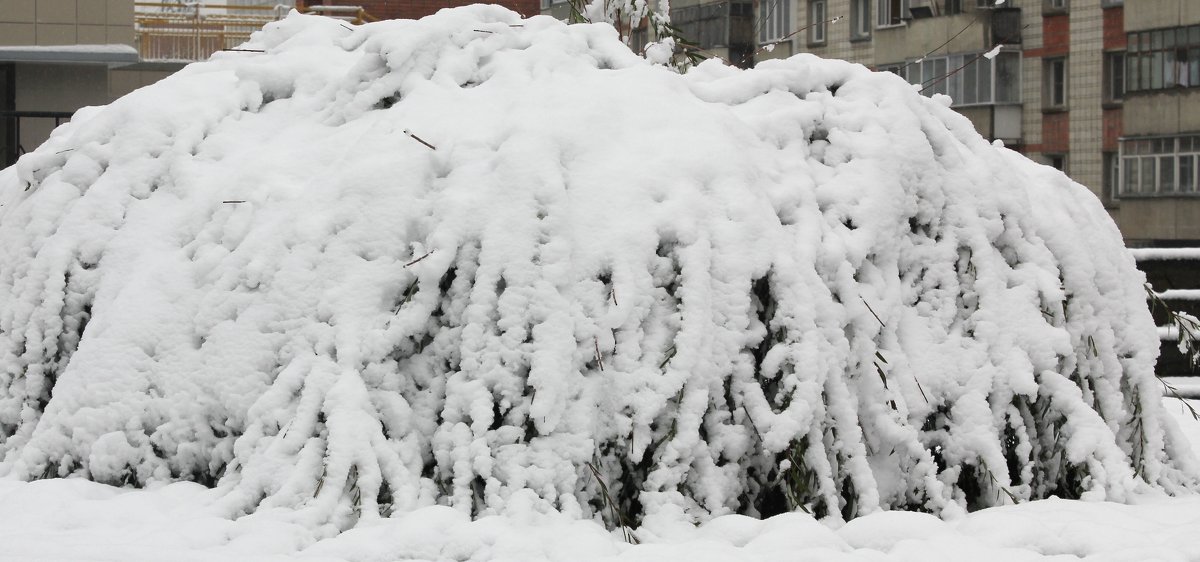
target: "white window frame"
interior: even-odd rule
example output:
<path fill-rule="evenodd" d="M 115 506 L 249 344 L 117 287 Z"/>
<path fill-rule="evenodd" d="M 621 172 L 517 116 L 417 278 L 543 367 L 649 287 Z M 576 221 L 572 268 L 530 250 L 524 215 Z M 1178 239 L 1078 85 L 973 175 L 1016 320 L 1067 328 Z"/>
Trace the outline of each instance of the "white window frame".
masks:
<path fill-rule="evenodd" d="M 1200 134 L 1193 134 L 1168 137 L 1146 137 L 1121 139 L 1119 147 L 1119 191 L 1120 197 L 1165 195 L 1170 196 L 1200 196 Z M 1182 172 L 1186 167 L 1190 173 L 1190 185 L 1181 186 Z M 1170 185 L 1163 185 L 1163 178 L 1168 176 L 1172 179 Z M 1148 180 L 1152 185 L 1147 186 L 1143 180 Z M 1130 184 L 1130 179 L 1134 180 L 1135 185 Z"/>
<path fill-rule="evenodd" d="M 851 32 L 852 38 L 869 38 L 873 29 L 871 7 L 873 0 L 852 0 L 851 9 Z"/>
<path fill-rule="evenodd" d="M 935 93 L 943 93 L 951 96 L 953 100 L 952 107 L 961 107 L 1020 104 L 1021 82 L 1021 57 L 1018 52 L 1006 50 L 993 59 L 985 59 L 977 53 L 954 54 L 937 57 L 925 57 L 919 60 L 911 60 L 902 66 L 902 70 L 898 74 L 907 78 L 910 83 L 921 86 L 923 95 L 931 96 Z M 1016 62 L 1017 66 L 1015 73 L 1017 84 L 1012 86 L 1016 99 L 997 100 L 997 94 L 1002 88 L 999 78 L 1000 67 L 998 62 L 1002 58 Z M 975 78 L 975 99 L 967 103 L 964 90 L 967 79 Z M 980 76 L 979 71 L 984 69 L 986 76 Z"/>
<path fill-rule="evenodd" d="M 791 33 L 791 5 L 794 0 L 760 0 L 759 4 L 760 10 L 759 44 L 766 44 L 780 41 Z"/>
<path fill-rule="evenodd" d="M 808 38 L 809 43 L 814 44 L 824 44 L 827 40 L 827 29 L 826 20 L 828 20 L 828 0 L 809 0 L 808 5 L 808 19 L 809 23 Z"/>
<path fill-rule="evenodd" d="M 878 0 L 875 2 L 876 14 L 876 28 L 889 28 L 904 25 L 909 5 L 909 0 Z"/>
<path fill-rule="evenodd" d="M 1126 68 L 1125 57 L 1125 51 L 1107 51 L 1102 54 L 1103 60 L 1103 70 L 1102 101 L 1106 103 L 1120 102 L 1125 96 L 1125 72 Z"/>
<path fill-rule="evenodd" d="M 1045 90 L 1043 100 L 1044 107 L 1050 109 L 1067 108 L 1069 96 L 1069 62 L 1067 57 L 1048 57 L 1043 59 L 1043 78 Z M 1057 82 L 1061 76 L 1061 92 L 1056 88 Z M 1061 67 L 1056 66 L 1061 63 Z"/>

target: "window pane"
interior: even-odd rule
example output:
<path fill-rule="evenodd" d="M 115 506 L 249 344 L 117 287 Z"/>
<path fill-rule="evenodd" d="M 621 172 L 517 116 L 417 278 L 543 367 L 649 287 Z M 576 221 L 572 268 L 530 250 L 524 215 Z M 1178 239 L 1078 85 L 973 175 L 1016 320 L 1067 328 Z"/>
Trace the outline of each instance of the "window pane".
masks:
<path fill-rule="evenodd" d="M 1174 180 L 1175 172 L 1175 156 L 1165 156 L 1159 158 L 1159 191 L 1165 193 L 1175 192 L 1175 184 Z"/>
<path fill-rule="evenodd" d="M 1141 171 L 1140 185 L 1142 193 L 1156 193 L 1156 157 L 1142 157 L 1140 165 Z"/>
<path fill-rule="evenodd" d="M 1151 88 L 1151 74 L 1152 56 L 1149 52 L 1144 54 L 1140 55 L 1141 76 L 1140 77 L 1140 89 L 1147 90 Z"/>
<path fill-rule="evenodd" d="M 1061 105 L 1065 105 L 1066 87 L 1066 76 L 1065 61 L 1060 59 L 1052 62 L 1052 85 L 1053 89 L 1052 104 L 1056 106 Z"/>
<path fill-rule="evenodd" d="M 1186 86 L 1196 86 L 1200 85 L 1200 48 L 1193 48 L 1188 51 L 1187 72 L 1187 81 Z"/>
<path fill-rule="evenodd" d="M 1152 53 L 1151 74 L 1151 82 L 1150 87 L 1153 89 L 1161 89 L 1163 86 L 1163 71 L 1164 61 L 1163 59 L 1164 53 L 1160 51 Z"/>
<path fill-rule="evenodd" d="M 1124 172 L 1124 178 L 1123 193 L 1139 193 L 1138 180 L 1140 177 L 1138 170 L 1138 165 L 1139 159 L 1126 157 L 1123 162 Z"/>
<path fill-rule="evenodd" d="M 1140 59 L 1136 56 L 1131 56 L 1126 59 L 1127 75 L 1127 89 L 1132 90 L 1136 90 L 1140 89 L 1138 82 L 1139 72 L 1138 63 Z"/>
<path fill-rule="evenodd" d="M 1163 53 L 1164 58 L 1163 71 L 1164 75 L 1163 80 L 1163 86 L 1166 88 L 1170 88 L 1177 85 L 1176 76 L 1176 71 L 1175 50 L 1170 50 Z"/>
<path fill-rule="evenodd" d="M 1018 67 L 1019 63 L 1019 53 L 1001 53 L 996 60 L 996 102 L 1014 102 L 1018 100 L 1019 75 Z"/>
<path fill-rule="evenodd" d="M 1190 193 L 1196 191 L 1195 176 L 1195 158 L 1192 154 L 1179 157 L 1178 189 L 1182 192 L 1186 192 Z"/>
<path fill-rule="evenodd" d="M 947 81 L 942 79 L 944 78 L 948 72 L 946 58 L 939 58 L 934 61 L 935 82 L 938 82 L 933 88 L 934 93 L 939 93 L 943 94 L 947 93 Z"/>
<path fill-rule="evenodd" d="M 1124 76 L 1124 53 L 1115 53 L 1113 57 L 1112 95 L 1114 100 L 1123 98 L 1125 81 Z"/>
<path fill-rule="evenodd" d="M 992 91 L 992 71 L 993 61 L 986 58 L 980 58 L 977 63 L 981 65 L 978 71 L 978 97 L 981 102 L 992 102 L 991 89 Z"/>
<path fill-rule="evenodd" d="M 987 61 L 984 57 L 975 63 L 970 64 L 960 72 L 962 79 L 960 82 L 962 86 L 962 103 L 967 104 L 972 104 L 988 100 L 980 98 L 980 92 L 977 84 L 979 79 L 978 75 L 980 68 L 977 63 Z"/>

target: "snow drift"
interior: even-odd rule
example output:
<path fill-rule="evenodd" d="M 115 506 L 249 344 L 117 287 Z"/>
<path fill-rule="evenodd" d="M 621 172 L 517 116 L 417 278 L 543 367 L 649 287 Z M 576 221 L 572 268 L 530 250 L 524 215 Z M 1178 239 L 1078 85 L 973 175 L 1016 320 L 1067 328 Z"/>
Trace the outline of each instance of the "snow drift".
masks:
<path fill-rule="evenodd" d="M 24 479 L 77 475 L 108 483 L 136 485 L 182 479 L 223 486 L 229 515 L 272 509 L 330 529 L 438 503 L 476 515 L 534 508 L 629 525 L 653 516 L 705 519 L 732 512 L 762 516 L 798 509 L 843 519 L 889 507 L 944 512 L 1056 495 L 1121 500 L 1139 488 L 1194 489 L 1197 471 L 1187 446 L 1163 411 L 1152 369 L 1158 346 L 1139 273 L 1099 201 L 1064 175 L 983 141 L 943 98 L 925 99 L 897 76 L 803 55 L 741 71 L 710 60 L 682 76 L 631 54 L 609 26 L 565 24 L 475 5 L 415 21 L 388 21 L 351 29 L 331 20 L 294 14 L 256 34 L 244 52 L 226 52 L 101 108 L 86 109 L 0 178 L 0 471 Z"/>

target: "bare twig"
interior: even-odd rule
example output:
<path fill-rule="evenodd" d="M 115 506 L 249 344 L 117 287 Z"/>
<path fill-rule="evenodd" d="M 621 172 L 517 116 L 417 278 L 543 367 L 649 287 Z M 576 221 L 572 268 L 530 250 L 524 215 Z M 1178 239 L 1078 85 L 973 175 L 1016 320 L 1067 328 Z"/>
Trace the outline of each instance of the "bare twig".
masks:
<path fill-rule="evenodd" d="M 432 150 L 437 150 L 434 146 L 406 129 L 402 132 L 410 137 L 420 143 Z"/>
<path fill-rule="evenodd" d="M 607 486 L 594 464 L 587 462 L 586 464 L 599 485 L 604 499 L 608 505 L 611 512 L 621 528 L 623 537 L 627 543 L 634 544 L 639 544 L 640 542 L 633 534 L 624 515 L 610 494 Z"/>
<path fill-rule="evenodd" d="M 882 326 L 886 327 L 886 325 L 875 312 L 867 302 L 864 298 L 860 297 L 860 299 L 869 311 Z"/>
<path fill-rule="evenodd" d="M 598 337 L 594 338 L 595 358 L 601 371 L 605 371 L 600 349 L 598 345 Z"/>
<path fill-rule="evenodd" d="M 244 203 L 247 201 L 243 200 L 223 200 L 222 203 L 225 204 L 233 204 Z"/>
<path fill-rule="evenodd" d="M 250 49 L 230 48 L 225 49 L 221 49 L 222 51 L 235 52 L 248 52 L 261 53 L 265 53 L 265 50 L 259 49 Z"/>
<path fill-rule="evenodd" d="M 403 267 L 408 267 L 417 263 L 425 259 L 430 256 L 434 252 L 432 250 L 422 256 L 411 261 L 405 264 Z"/>

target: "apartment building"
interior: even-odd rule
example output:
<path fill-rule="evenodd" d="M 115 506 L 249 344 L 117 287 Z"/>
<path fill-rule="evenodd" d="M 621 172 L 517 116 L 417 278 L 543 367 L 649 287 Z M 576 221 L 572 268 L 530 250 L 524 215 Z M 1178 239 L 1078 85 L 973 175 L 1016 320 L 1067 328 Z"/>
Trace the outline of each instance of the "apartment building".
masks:
<path fill-rule="evenodd" d="M 1110 53 L 1116 66 L 1121 58 L 1125 66 L 1120 139 L 1114 156 L 1119 156 L 1119 165 L 1113 165 L 1119 175 L 1119 223 L 1126 238 L 1140 245 L 1200 246 L 1200 85 L 1200 0 L 1131 0 L 1125 10 L 1122 50 Z"/>
<path fill-rule="evenodd" d="M 776 46 L 758 57 L 785 57 L 802 51 L 847 60 L 903 76 L 927 95 L 946 94 L 953 98 L 953 108 L 969 118 L 984 137 L 1000 140 L 1031 158 L 1063 170 L 1094 191 L 1113 215 L 1130 245 L 1200 245 L 1200 90 L 1200 0 L 1083 0 L 758 0 L 756 7 L 757 44 Z"/>

